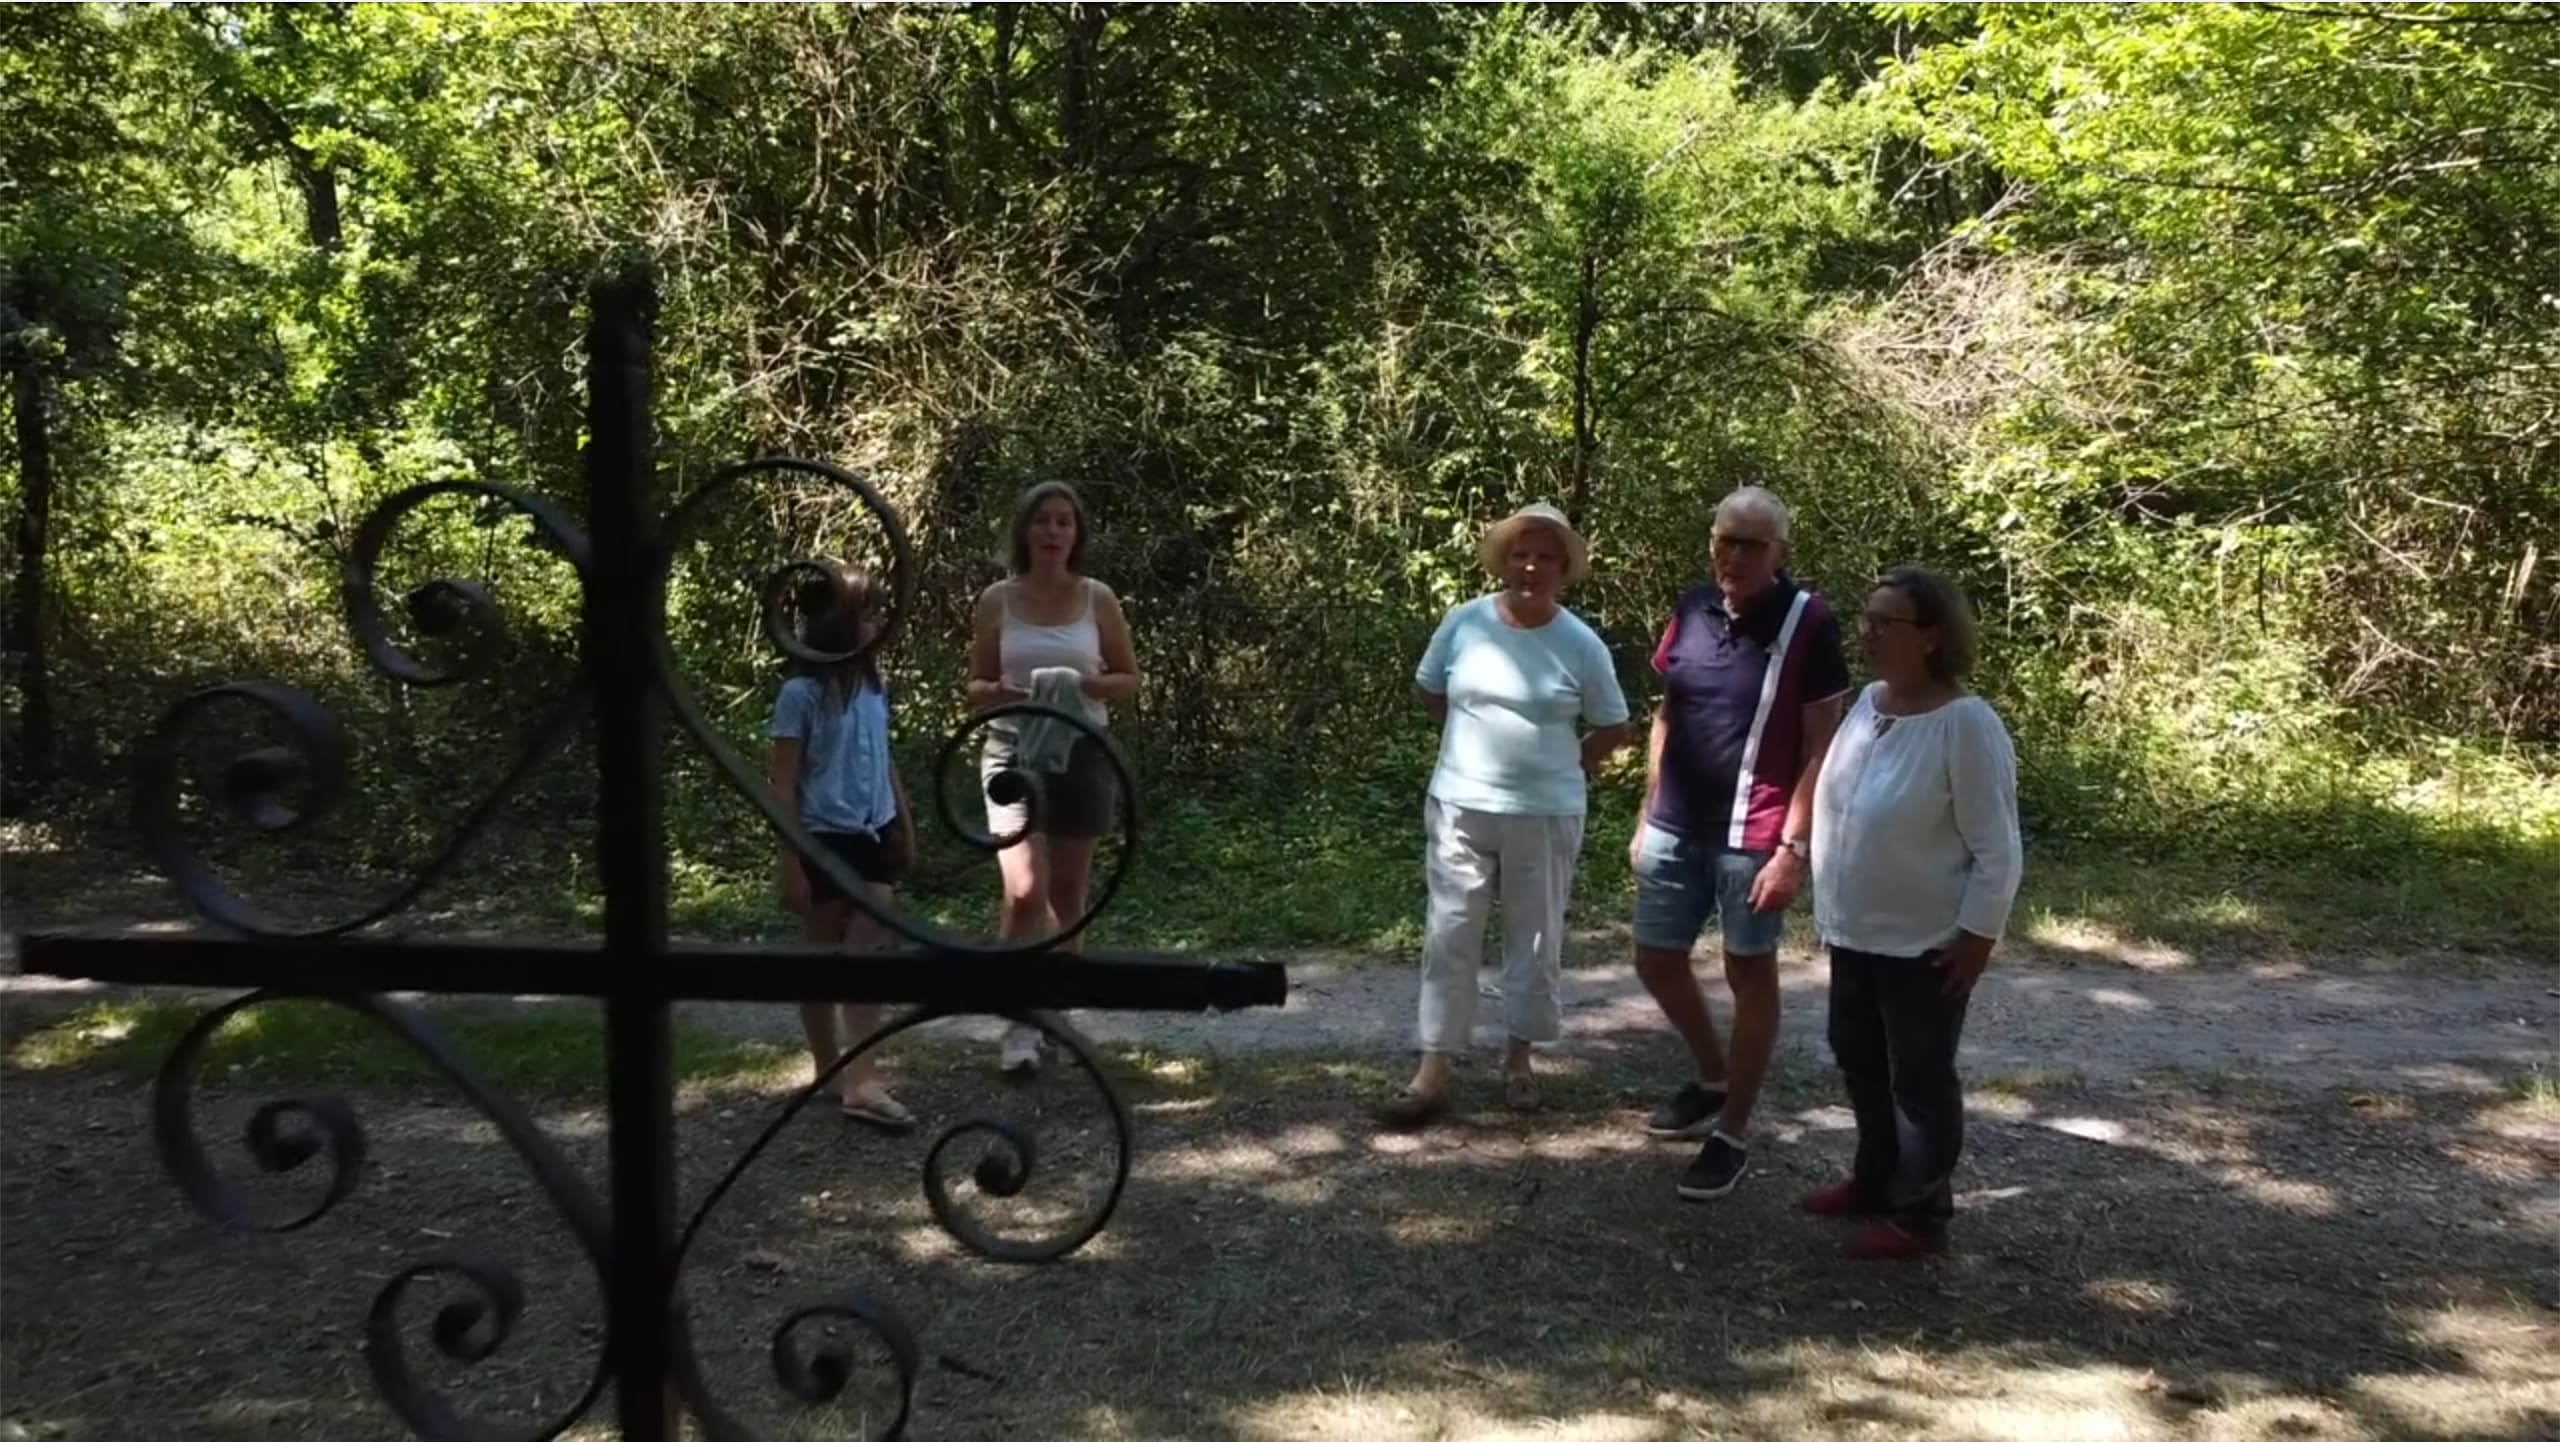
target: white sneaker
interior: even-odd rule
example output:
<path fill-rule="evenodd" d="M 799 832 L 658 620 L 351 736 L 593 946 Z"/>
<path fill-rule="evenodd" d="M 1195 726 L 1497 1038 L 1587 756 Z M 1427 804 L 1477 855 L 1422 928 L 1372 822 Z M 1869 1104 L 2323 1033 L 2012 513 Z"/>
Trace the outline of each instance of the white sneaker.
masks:
<path fill-rule="evenodd" d="M 1008 1027 L 1002 1040 L 1000 1062 L 1003 1071 L 1010 1074 L 1027 1073 L 1036 1069 L 1042 1060 L 1042 1034 L 1038 1029 L 1017 1023 Z"/>

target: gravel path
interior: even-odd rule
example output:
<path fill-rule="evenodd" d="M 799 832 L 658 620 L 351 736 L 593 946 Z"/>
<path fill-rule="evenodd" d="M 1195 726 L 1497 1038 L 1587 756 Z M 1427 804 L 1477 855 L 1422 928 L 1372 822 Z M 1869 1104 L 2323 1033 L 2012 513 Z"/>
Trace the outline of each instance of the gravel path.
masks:
<path fill-rule="evenodd" d="M 2235 1075 L 2303 1089 L 2489 1090 L 2506 1086 L 2535 1069 L 2560 1076 L 2560 976 L 2327 975 L 2269 968 L 2162 970 L 2133 967 L 2024 963 L 1987 972 L 1968 1022 L 1964 1051 L 1970 1072 L 2103 1082 L 2163 1072 Z M 1172 1052 L 1363 1051 L 1395 1054 L 1410 1046 L 1415 977 L 1405 966 L 1314 957 L 1290 960 L 1291 996 L 1283 1008 L 1207 1016 L 1092 1013 L 1078 1022 L 1099 1040 L 1143 1043 Z M 1590 1056 L 1664 1049 L 1668 1031 L 1628 967 L 1568 972 L 1564 1054 Z M 1826 972 L 1811 958 L 1788 957 L 1781 967 L 1786 1010 L 1781 1055 L 1822 1062 Z M 796 1035 L 787 1008 L 693 1003 L 692 1018 L 718 1029 L 783 1038 Z M 1500 1044 L 1500 1003 L 1489 994 L 1480 1007 L 1477 1041 L 1487 1055 Z M 952 1031 L 993 1038 L 995 1024 L 973 1019 L 945 1024 Z M 1719 979 L 1709 974 L 1720 1020 L 1728 1016 Z"/>

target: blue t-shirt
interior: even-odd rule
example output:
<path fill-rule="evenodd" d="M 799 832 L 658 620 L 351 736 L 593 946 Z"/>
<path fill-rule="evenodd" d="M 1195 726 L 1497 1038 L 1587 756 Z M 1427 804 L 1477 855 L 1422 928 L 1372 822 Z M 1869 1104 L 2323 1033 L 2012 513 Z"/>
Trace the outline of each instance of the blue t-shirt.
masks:
<path fill-rule="evenodd" d="M 875 683 L 859 683 L 840 706 L 830 703 L 824 684 L 814 677 L 796 676 L 786 681 L 778 696 L 770 733 L 773 739 L 798 739 L 804 746 L 798 792 L 801 823 L 811 831 L 880 836 L 898 816 L 889 745 L 889 708 L 884 691 Z"/>
<path fill-rule="evenodd" d="M 1576 719 L 1598 728 L 1627 722 L 1630 711 L 1605 644 L 1586 622 L 1563 608 L 1543 627 L 1519 629 L 1503 621 L 1493 596 L 1455 606 L 1440 624 L 1415 673 L 1422 690 L 1447 697 L 1448 714 L 1430 794 L 1445 804 L 1494 813 L 1528 815 L 1582 815 L 1587 807 Z"/>

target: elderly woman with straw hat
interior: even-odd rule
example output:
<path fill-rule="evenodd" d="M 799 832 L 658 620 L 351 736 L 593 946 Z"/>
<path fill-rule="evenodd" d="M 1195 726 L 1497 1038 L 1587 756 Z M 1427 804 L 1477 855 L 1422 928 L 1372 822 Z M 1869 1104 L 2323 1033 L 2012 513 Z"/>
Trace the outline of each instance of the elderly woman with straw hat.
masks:
<path fill-rule="evenodd" d="M 1502 1000 L 1506 1026 L 1505 1099 L 1516 1110 L 1539 1105 L 1531 1048 L 1561 1034 L 1558 988 L 1565 916 L 1583 833 L 1587 775 L 1629 737 L 1629 709 L 1605 644 L 1592 628 L 1558 602 L 1560 593 L 1588 571 L 1588 547 L 1559 509 L 1542 503 L 1524 507 L 1485 532 L 1479 558 L 1500 589 L 1452 608 L 1440 623 L 1416 671 L 1416 683 L 1443 736 L 1424 804 L 1427 911 L 1418 1011 L 1421 1062 L 1408 1087 L 1380 1110 L 1380 1122 L 1399 1129 L 1427 1125 L 1449 1109 L 1453 1060 L 1472 1040 L 1483 939 L 1492 902 L 1499 896 L 1504 920 Z"/>

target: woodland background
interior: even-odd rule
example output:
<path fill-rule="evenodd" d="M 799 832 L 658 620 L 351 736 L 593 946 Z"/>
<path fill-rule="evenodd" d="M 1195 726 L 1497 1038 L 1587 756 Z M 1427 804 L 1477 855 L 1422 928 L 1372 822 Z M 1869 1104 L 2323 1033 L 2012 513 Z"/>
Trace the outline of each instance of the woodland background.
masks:
<path fill-rule="evenodd" d="M 1169 943 L 1399 945 L 1412 934 L 1414 806 L 1435 743 L 1408 676 L 1438 614 L 1480 588 L 1471 539 L 1492 516 L 1552 497 L 1595 539 L 1598 573 L 1571 600 L 1609 638 L 1636 693 L 1666 601 L 1703 573 L 1707 507 L 1742 480 L 1771 484 L 1796 507 L 1800 577 L 1850 599 L 1885 565 L 1917 558 L 1959 575 L 1986 621 L 1984 689 L 2018 734 L 2039 906 L 2156 933 L 2560 953 L 2560 8 L 2548 5 L 566 7 L 373 4 L 0 7 L 0 357 L 10 377 L 5 707 L 14 907 L 68 905 L 124 855 L 123 757 L 188 686 L 268 674 L 320 693 L 360 737 L 358 785 L 322 828 L 326 890 L 413 865 L 498 771 L 575 648 L 575 588 L 519 520 L 459 502 L 425 507 L 400 534 L 390 583 L 483 577 L 508 613 L 498 664 L 474 686 L 412 693 L 378 678 L 345 634 L 337 567 L 370 504 L 418 481 L 478 477 L 580 503 L 582 290 L 604 270 L 644 258 L 660 275 L 659 438 L 671 497 L 733 459 L 790 451 L 867 468 L 902 509 L 921 549 L 917 611 L 889 664 L 913 777 L 958 717 L 966 615 L 1011 496 L 1035 479 L 1071 480 L 1094 508 L 1090 569 L 1125 596 L 1150 688 L 1120 721 L 1146 789 L 1145 866 L 1116 925 Z M 792 554 L 869 554 L 861 520 L 834 496 L 776 484 L 747 494 L 680 558 L 671 621 L 689 679 L 740 746 L 758 745 L 780 663 L 758 639 L 754 581 Z M 679 746 L 670 824 L 681 918 L 712 929 L 778 926 L 761 826 Z M 456 890 L 523 913 L 581 912 L 592 773 L 554 762 Z M 930 824 L 920 904 L 978 917 L 994 882 Z M 1586 899 L 1615 895 L 1633 779 L 1596 808 Z"/>

